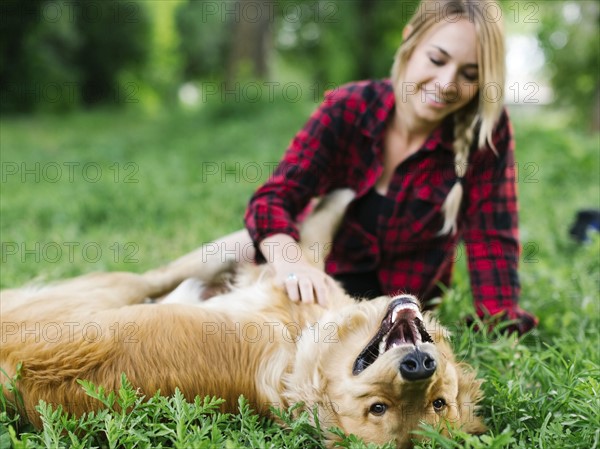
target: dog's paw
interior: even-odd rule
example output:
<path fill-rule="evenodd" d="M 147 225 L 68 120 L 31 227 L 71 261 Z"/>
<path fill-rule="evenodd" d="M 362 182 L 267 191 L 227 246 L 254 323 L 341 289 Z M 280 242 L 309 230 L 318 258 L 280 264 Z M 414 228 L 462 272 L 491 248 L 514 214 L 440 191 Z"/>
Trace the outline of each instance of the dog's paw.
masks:
<path fill-rule="evenodd" d="M 205 288 L 204 282 L 194 278 L 189 278 L 184 281 L 161 301 L 162 304 L 182 304 L 199 305 L 203 300 L 202 298 Z"/>

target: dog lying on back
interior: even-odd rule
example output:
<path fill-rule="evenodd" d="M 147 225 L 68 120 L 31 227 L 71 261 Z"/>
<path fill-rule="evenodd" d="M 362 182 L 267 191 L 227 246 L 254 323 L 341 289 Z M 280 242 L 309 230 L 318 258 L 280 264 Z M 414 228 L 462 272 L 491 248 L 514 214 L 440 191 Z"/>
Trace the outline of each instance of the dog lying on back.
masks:
<path fill-rule="evenodd" d="M 0 296 L 2 335 L 0 366 L 11 377 L 22 362 L 18 387 L 23 399 L 21 414 L 38 427 L 41 423 L 35 407 L 40 400 L 64 406 L 65 410 L 78 415 L 101 407 L 95 400 L 85 395 L 77 379 L 87 380 L 111 390 L 119 389 L 121 372 L 147 397 L 159 390 L 169 396 L 178 387 L 188 399 L 208 395 L 224 398 L 223 410 L 235 412 L 239 395 L 244 395 L 258 413 L 269 414 L 269 406 L 286 408 L 300 402 L 306 411 L 316 409 L 321 428 L 338 427 L 367 441 L 379 444 L 393 441 L 398 448 L 411 447 L 412 432 L 423 422 L 435 425 L 447 422 L 468 432 L 479 433 L 486 429 L 473 411 L 481 396 L 480 383 L 467 365 L 456 362 L 442 327 L 429 313 L 421 314 L 417 300 L 409 294 L 357 302 L 336 286 L 329 292 L 328 307 L 290 302 L 283 290 L 275 286 L 268 268 L 251 265 L 238 267 L 228 291 L 202 302 L 202 288 L 232 266 L 221 260 L 196 261 L 196 279 L 180 282 L 189 273 L 190 256 L 184 262 L 140 275 L 125 273 L 95 273 L 36 289 L 4 290 Z M 352 195 L 342 191 L 333 194 L 304 224 L 302 235 L 305 247 L 329 241 Z M 157 297 L 170 292 L 159 304 L 144 304 L 144 299 Z M 326 443 L 331 446 L 337 437 L 326 430 Z"/>

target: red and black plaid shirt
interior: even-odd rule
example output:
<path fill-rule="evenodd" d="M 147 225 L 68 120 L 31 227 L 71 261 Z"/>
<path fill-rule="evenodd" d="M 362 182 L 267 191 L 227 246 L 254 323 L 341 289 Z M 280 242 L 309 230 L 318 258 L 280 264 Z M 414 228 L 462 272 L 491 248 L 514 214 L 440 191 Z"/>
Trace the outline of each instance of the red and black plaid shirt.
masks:
<path fill-rule="evenodd" d="M 497 155 L 489 148 L 471 152 L 468 171 L 464 180 L 465 191 L 456 235 L 438 235 L 443 223 L 442 205 L 456 179 L 453 150 L 453 129 L 451 117 L 430 135 L 421 148 L 398 166 L 392 178 L 377 220 L 377 234 L 373 235 L 364 230 L 356 216 L 356 201 L 350 205 L 326 263 L 326 272 L 335 274 L 377 271 L 383 293 L 409 292 L 424 300 L 440 294 L 438 284 L 449 285 L 454 260 L 462 255 L 455 250 L 461 237 L 465 243 L 473 295 L 478 313 L 503 313 L 512 320 L 528 316 L 516 306 L 520 288 L 517 271 L 519 253 L 514 154 L 512 131 L 508 116 L 504 111 L 496 126 L 493 137 Z M 299 239 L 297 221 L 312 198 L 337 188 L 349 187 L 357 192 L 357 201 L 372 188 L 382 173 L 383 136 L 388 120 L 394 113 L 395 98 L 391 82 L 385 80 L 351 83 L 327 94 L 325 100 L 295 137 L 272 176 L 252 197 L 244 219 L 251 236 L 256 244 L 269 235 L 283 233 Z"/>

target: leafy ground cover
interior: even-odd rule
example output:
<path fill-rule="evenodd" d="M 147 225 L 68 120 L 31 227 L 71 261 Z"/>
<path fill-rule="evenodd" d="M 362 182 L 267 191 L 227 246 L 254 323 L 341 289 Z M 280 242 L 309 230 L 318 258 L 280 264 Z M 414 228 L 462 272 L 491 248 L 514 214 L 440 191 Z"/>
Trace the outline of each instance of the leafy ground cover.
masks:
<path fill-rule="evenodd" d="M 265 180 L 295 131 L 301 126 L 315 103 L 274 101 L 232 107 L 207 105 L 198 112 L 164 111 L 153 113 L 135 111 L 99 111 L 72 115 L 5 118 L 0 121 L 1 180 L 0 205 L 1 261 L 0 288 L 14 287 L 35 279 L 51 280 L 98 270 L 125 270 L 138 272 L 155 267 L 223 234 L 241 228 L 244 207 L 252 191 Z M 517 110 L 512 113 L 517 139 L 518 181 L 523 252 L 521 256 L 522 306 L 540 317 L 540 327 L 523 339 L 470 331 L 463 322 L 472 309 L 464 253 L 458 248 L 456 277 L 440 308 L 440 319 L 454 332 L 453 343 L 459 356 L 478 368 L 486 395 L 480 410 L 490 431 L 480 438 L 455 432 L 452 438 L 441 437 L 436 429 L 424 428 L 419 432 L 431 438 L 417 448 L 597 448 L 600 444 L 600 368 L 599 341 L 600 240 L 596 237 L 583 246 L 569 240 L 568 229 L 578 208 L 600 207 L 599 138 L 566 127 L 560 113 L 538 110 L 533 114 Z M 105 401 L 108 410 L 79 419 L 71 418 L 45 404 L 39 404 L 45 425 L 41 432 L 16 423 L 8 403 L 0 400 L 0 447 L 77 447 L 320 448 L 319 431 L 308 424 L 308 415 L 294 422 L 287 411 L 279 412 L 288 429 L 258 418 L 240 398 L 238 415 L 223 415 L 217 411 L 217 399 L 201 399 L 189 404 L 178 395 L 168 398 L 157 396 L 143 402 L 126 382 L 115 397 L 84 382 L 81 387 Z M 343 441 L 343 447 L 361 448 L 362 444 L 351 437 Z M 133 411 L 124 416 L 115 405 L 131 407 Z M 10 380 L 2 375 L 3 389 L 10 388 Z"/>

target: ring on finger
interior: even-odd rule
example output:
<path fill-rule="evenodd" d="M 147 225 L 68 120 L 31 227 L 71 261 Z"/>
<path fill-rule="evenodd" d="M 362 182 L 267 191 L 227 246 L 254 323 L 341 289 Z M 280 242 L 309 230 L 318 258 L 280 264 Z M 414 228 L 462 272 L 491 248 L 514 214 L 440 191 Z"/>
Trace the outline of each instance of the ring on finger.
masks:
<path fill-rule="evenodd" d="M 286 278 L 287 281 L 297 281 L 298 279 L 297 275 L 294 273 L 289 273 Z"/>

